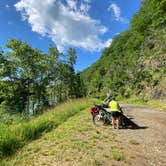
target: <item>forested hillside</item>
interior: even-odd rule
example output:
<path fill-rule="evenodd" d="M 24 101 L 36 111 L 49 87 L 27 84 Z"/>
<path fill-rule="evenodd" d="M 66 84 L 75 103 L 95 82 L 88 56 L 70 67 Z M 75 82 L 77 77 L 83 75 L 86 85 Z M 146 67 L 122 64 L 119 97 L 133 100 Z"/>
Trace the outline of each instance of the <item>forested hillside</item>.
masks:
<path fill-rule="evenodd" d="M 161 98 L 166 97 L 166 79 L 164 76 L 166 73 L 166 0 L 142 0 L 142 4 L 140 9 L 135 15 L 131 21 L 130 28 L 126 31 L 120 34 L 114 38 L 110 46 L 104 50 L 100 59 L 91 66 L 82 72 L 81 75 L 86 85 L 87 91 L 87 95 L 102 97 L 110 90 L 113 95 L 117 95 L 120 97 L 124 97 L 139 96 L 144 99 L 155 98 Z"/>

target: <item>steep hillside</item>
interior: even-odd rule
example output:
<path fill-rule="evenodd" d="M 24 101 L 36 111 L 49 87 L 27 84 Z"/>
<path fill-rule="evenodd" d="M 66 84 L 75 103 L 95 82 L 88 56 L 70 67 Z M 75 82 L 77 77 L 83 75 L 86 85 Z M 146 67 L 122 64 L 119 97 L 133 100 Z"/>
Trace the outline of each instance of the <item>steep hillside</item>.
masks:
<path fill-rule="evenodd" d="M 105 49 L 100 59 L 91 66 L 82 72 L 81 75 L 84 80 L 87 90 L 87 95 L 96 96 L 100 97 L 105 95 L 108 90 L 110 90 L 112 94 L 124 97 L 129 97 L 134 95 L 139 96 L 144 99 L 155 98 L 166 98 L 166 79 L 164 75 L 166 74 L 166 10 L 166 0 L 143 0 L 140 10 L 135 15 L 131 21 L 131 25 L 128 30 L 120 34 L 114 38 L 112 43 L 109 47 Z"/>

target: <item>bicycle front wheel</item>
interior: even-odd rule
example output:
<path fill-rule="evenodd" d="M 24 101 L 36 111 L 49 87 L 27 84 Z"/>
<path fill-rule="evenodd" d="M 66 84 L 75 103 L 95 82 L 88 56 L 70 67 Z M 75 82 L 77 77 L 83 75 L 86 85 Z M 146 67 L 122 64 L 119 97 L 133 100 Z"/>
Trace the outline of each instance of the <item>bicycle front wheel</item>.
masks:
<path fill-rule="evenodd" d="M 94 124 L 97 126 L 102 126 L 104 124 L 103 117 L 100 116 L 102 115 L 96 115 L 94 118 Z"/>

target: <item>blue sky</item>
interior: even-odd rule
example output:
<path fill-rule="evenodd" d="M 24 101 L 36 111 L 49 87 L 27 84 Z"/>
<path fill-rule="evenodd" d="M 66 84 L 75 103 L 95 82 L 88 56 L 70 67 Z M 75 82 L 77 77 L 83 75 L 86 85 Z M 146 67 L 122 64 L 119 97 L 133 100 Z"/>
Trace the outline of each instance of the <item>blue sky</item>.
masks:
<path fill-rule="evenodd" d="M 60 50 L 64 52 L 69 47 L 73 47 L 76 49 L 77 57 L 77 63 L 75 66 L 75 71 L 80 71 L 88 67 L 100 57 L 104 48 L 108 46 L 111 42 L 114 36 L 128 29 L 130 25 L 130 21 L 135 13 L 137 12 L 140 6 L 141 0 L 79 0 L 9 0 L 0 0 L 0 45 L 3 49 L 5 47 L 5 43 L 11 38 L 16 38 L 28 42 L 30 46 L 34 48 L 38 48 L 44 52 L 47 53 L 49 45 L 56 45 Z"/>

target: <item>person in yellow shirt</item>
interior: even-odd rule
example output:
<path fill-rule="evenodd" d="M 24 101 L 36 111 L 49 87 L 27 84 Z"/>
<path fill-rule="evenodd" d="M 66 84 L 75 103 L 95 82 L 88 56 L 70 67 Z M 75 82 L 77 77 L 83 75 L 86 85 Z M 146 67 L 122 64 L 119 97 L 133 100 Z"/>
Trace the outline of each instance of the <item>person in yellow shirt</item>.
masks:
<path fill-rule="evenodd" d="M 119 113 L 120 109 L 121 110 L 119 103 L 116 101 L 114 97 L 112 97 L 112 99 L 109 104 L 110 112 L 111 110 L 112 120 L 112 126 L 115 130 L 115 124 L 118 130 L 119 128 L 120 111 Z"/>

